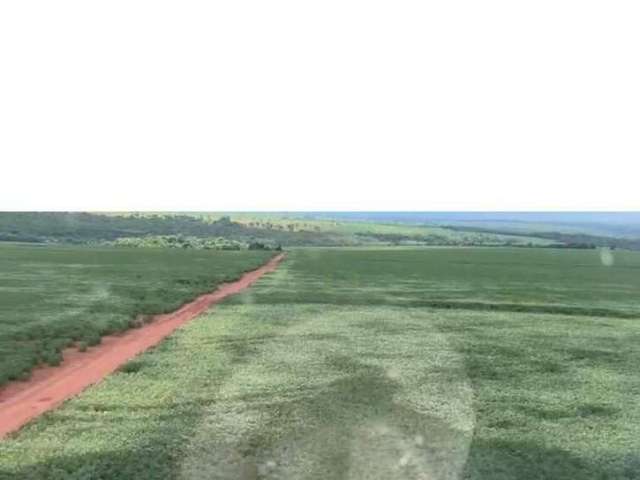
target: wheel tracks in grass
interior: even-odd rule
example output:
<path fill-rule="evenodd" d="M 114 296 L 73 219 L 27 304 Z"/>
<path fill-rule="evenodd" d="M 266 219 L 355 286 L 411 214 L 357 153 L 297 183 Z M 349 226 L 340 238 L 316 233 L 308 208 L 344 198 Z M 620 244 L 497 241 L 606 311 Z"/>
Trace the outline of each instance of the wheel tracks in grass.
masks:
<path fill-rule="evenodd" d="M 257 308 L 250 305 L 228 305 L 215 313 L 252 319 L 253 325 L 232 338 L 235 348 L 244 348 L 246 354 L 221 386 L 217 397 L 208 409 L 186 450 L 180 476 L 183 480 L 212 479 L 390 479 L 449 480 L 462 478 L 475 421 L 471 389 L 461 356 L 449 344 L 446 334 L 438 331 L 429 319 L 433 313 L 414 309 L 320 306 L 261 305 Z"/>

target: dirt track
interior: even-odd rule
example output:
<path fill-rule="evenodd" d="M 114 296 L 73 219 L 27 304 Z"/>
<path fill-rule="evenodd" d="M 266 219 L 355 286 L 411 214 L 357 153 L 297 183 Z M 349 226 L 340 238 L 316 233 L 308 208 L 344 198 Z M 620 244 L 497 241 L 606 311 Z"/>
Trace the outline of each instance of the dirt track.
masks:
<path fill-rule="evenodd" d="M 215 291 L 201 296 L 172 313 L 154 316 L 153 321 L 140 328 L 129 330 L 120 335 L 104 336 L 101 344 L 82 353 L 74 349 L 69 349 L 63 352 L 63 362 L 57 367 L 41 367 L 34 370 L 30 379 L 24 382 L 13 382 L 0 389 L 0 438 L 18 429 L 32 419 L 47 411 L 52 409 L 89 386 L 99 381 L 138 354 L 157 344 L 176 329 L 226 297 L 244 290 L 266 273 L 273 271 L 284 257 L 284 253 L 271 260 L 260 268 L 244 274 L 239 280 L 231 283 L 223 284 Z"/>

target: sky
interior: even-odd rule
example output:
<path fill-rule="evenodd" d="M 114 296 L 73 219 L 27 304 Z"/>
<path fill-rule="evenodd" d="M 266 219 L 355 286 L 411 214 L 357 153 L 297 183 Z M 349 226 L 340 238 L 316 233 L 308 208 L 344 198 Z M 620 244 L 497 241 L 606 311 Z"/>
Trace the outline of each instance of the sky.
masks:
<path fill-rule="evenodd" d="M 640 133 L 640 5 L 634 1 L 385 1 L 284 1 L 184 2 L 121 0 L 98 2 L 63 1 L 0 2 L 0 210 L 639 210 Z"/>

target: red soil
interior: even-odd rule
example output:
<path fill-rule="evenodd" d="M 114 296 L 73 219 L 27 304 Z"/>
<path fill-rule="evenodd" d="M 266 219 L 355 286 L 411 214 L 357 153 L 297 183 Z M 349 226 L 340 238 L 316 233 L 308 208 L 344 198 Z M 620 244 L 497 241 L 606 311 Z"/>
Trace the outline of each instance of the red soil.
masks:
<path fill-rule="evenodd" d="M 261 267 L 245 274 L 235 282 L 223 284 L 215 291 L 201 296 L 172 313 L 155 316 L 151 322 L 139 328 L 130 330 L 118 335 L 103 336 L 101 344 L 84 352 L 71 348 L 63 351 L 63 362 L 57 367 L 46 366 L 35 368 L 29 380 L 22 382 L 12 382 L 0 389 L 0 438 L 20 428 L 30 420 L 53 408 L 97 382 L 140 353 L 157 344 L 179 327 L 226 297 L 237 293 L 247 288 L 266 273 L 274 271 L 285 254 L 280 254 Z"/>

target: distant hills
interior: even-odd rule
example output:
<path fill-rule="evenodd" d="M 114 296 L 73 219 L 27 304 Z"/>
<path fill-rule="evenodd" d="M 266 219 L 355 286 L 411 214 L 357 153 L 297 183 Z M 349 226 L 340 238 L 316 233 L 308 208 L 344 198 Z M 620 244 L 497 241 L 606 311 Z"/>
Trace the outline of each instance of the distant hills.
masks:
<path fill-rule="evenodd" d="M 201 245 L 247 246 L 258 243 L 273 247 L 282 246 L 452 245 L 555 247 L 593 248 L 604 246 L 615 248 L 640 249 L 640 212 L 341 212 L 274 212 L 258 213 L 244 212 L 222 213 L 105 213 L 0 212 L 0 241 L 51 243 L 138 245 L 158 246 L 167 244 L 191 247 Z M 216 239 L 205 242 L 196 239 Z M 134 239 L 147 239 L 141 243 Z"/>

